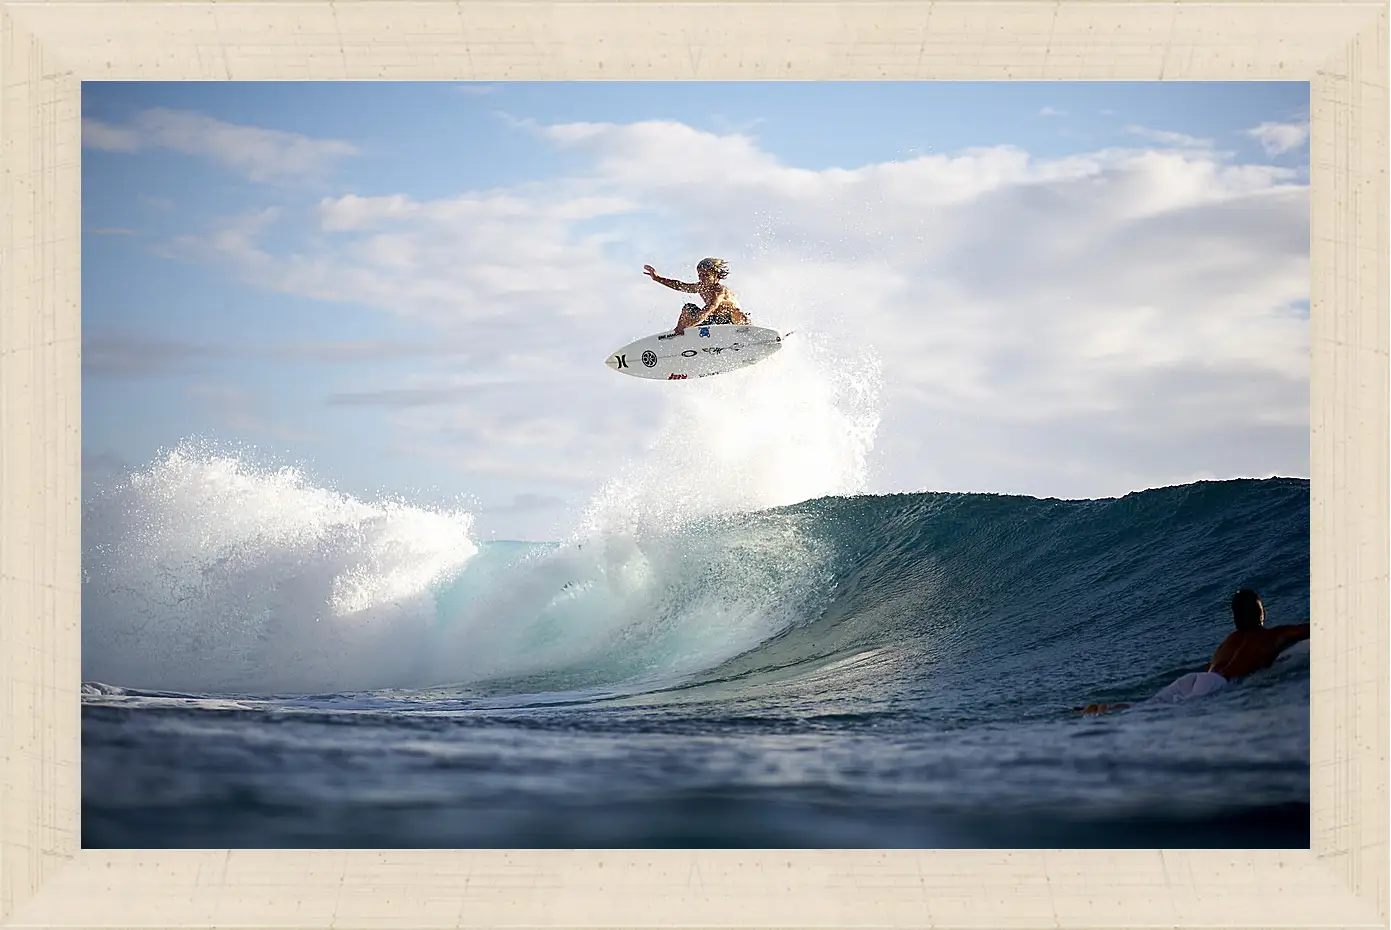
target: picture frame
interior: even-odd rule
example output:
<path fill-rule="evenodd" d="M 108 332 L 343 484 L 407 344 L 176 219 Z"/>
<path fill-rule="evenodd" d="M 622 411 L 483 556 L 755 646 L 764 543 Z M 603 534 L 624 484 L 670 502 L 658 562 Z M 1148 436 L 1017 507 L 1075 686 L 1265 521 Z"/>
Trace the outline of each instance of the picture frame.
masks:
<path fill-rule="evenodd" d="M 1372 2 L 984 2 L 788 0 L 537 2 L 491 0 L 204 2 L 3 0 L 0 12 L 0 432 L 0 926 L 13 927 L 917 926 L 1103 927 L 1108 926 L 1386 927 L 1388 919 L 1388 459 L 1388 7 Z M 581 851 L 124 851 L 80 849 L 80 616 L 81 82 L 85 80 L 1306 80 L 1310 81 L 1311 291 L 1311 850 L 967 851 Z"/>

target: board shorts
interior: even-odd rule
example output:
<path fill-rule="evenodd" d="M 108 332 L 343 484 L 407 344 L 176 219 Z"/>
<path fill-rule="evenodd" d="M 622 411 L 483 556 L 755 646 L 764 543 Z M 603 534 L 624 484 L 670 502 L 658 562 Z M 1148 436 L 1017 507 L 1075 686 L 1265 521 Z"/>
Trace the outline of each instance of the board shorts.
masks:
<path fill-rule="evenodd" d="M 1150 700 L 1161 703 L 1178 703 L 1193 698 L 1205 696 L 1221 689 L 1227 684 L 1227 679 L 1217 673 L 1205 671 L 1189 673 L 1181 677 L 1154 695 Z"/>
<path fill-rule="evenodd" d="M 704 321 L 704 325 L 732 324 L 734 322 L 731 310 L 724 308 L 720 308 L 713 311 Z M 682 308 L 683 314 L 696 315 L 703 309 L 694 303 L 687 303 Z"/>

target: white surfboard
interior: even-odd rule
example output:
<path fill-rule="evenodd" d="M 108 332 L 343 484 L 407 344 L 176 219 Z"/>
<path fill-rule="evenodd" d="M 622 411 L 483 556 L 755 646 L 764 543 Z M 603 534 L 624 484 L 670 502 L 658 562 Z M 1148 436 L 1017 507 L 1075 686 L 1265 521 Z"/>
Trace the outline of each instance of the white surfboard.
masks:
<path fill-rule="evenodd" d="M 617 350 L 605 362 L 611 369 L 635 377 L 656 380 L 685 380 L 727 373 L 757 363 L 781 349 L 782 337 L 777 331 L 748 325 L 716 324 L 689 327 L 680 336 L 670 331 L 639 339 Z"/>

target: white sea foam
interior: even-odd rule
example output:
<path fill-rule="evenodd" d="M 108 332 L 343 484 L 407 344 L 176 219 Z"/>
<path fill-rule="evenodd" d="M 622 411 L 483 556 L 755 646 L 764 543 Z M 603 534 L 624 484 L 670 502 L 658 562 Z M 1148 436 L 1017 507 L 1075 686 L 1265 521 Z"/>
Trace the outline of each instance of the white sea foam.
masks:
<path fill-rule="evenodd" d="M 95 494 L 87 503 L 84 519 L 83 678 L 149 689 L 294 691 L 391 686 L 418 665 L 419 632 L 436 621 L 432 585 L 455 574 L 478 550 L 470 538 L 472 519 L 468 513 L 427 510 L 396 501 L 369 502 L 314 486 L 301 470 L 259 467 L 238 456 L 185 445 Z"/>

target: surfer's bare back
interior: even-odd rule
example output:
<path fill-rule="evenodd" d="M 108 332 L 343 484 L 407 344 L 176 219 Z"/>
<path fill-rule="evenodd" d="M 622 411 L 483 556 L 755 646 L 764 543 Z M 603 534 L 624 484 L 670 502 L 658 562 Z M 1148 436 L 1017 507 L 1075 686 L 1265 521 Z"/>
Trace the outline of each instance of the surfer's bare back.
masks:
<path fill-rule="evenodd" d="M 1283 650 L 1311 636 L 1308 622 L 1266 628 L 1264 604 L 1255 590 L 1243 589 L 1233 596 L 1231 607 L 1236 628 L 1219 646 L 1210 661 L 1207 671 L 1221 675 L 1228 680 L 1247 676 L 1255 671 L 1269 667 Z"/>
<path fill-rule="evenodd" d="M 749 325 L 749 319 L 739 306 L 737 296 L 721 282 L 729 273 L 728 264 L 721 258 L 704 258 L 696 265 L 699 283 L 688 283 L 659 276 L 651 265 L 644 265 L 644 272 L 656 282 L 674 290 L 697 294 L 706 302 L 703 308 L 691 303 L 684 305 L 674 331 L 679 335 L 687 328 L 707 323 Z"/>
<path fill-rule="evenodd" d="M 1241 589 L 1232 597 L 1230 605 L 1235 628 L 1216 649 L 1205 670 L 1186 674 L 1149 700 L 1185 699 L 1190 695 L 1212 693 L 1226 683 L 1271 666 L 1284 650 L 1310 637 L 1309 622 L 1271 627 L 1265 627 L 1266 612 L 1259 594 L 1251 589 Z M 1128 703 L 1114 704 L 1091 704 L 1081 710 L 1085 716 L 1125 709 L 1133 706 Z"/>

